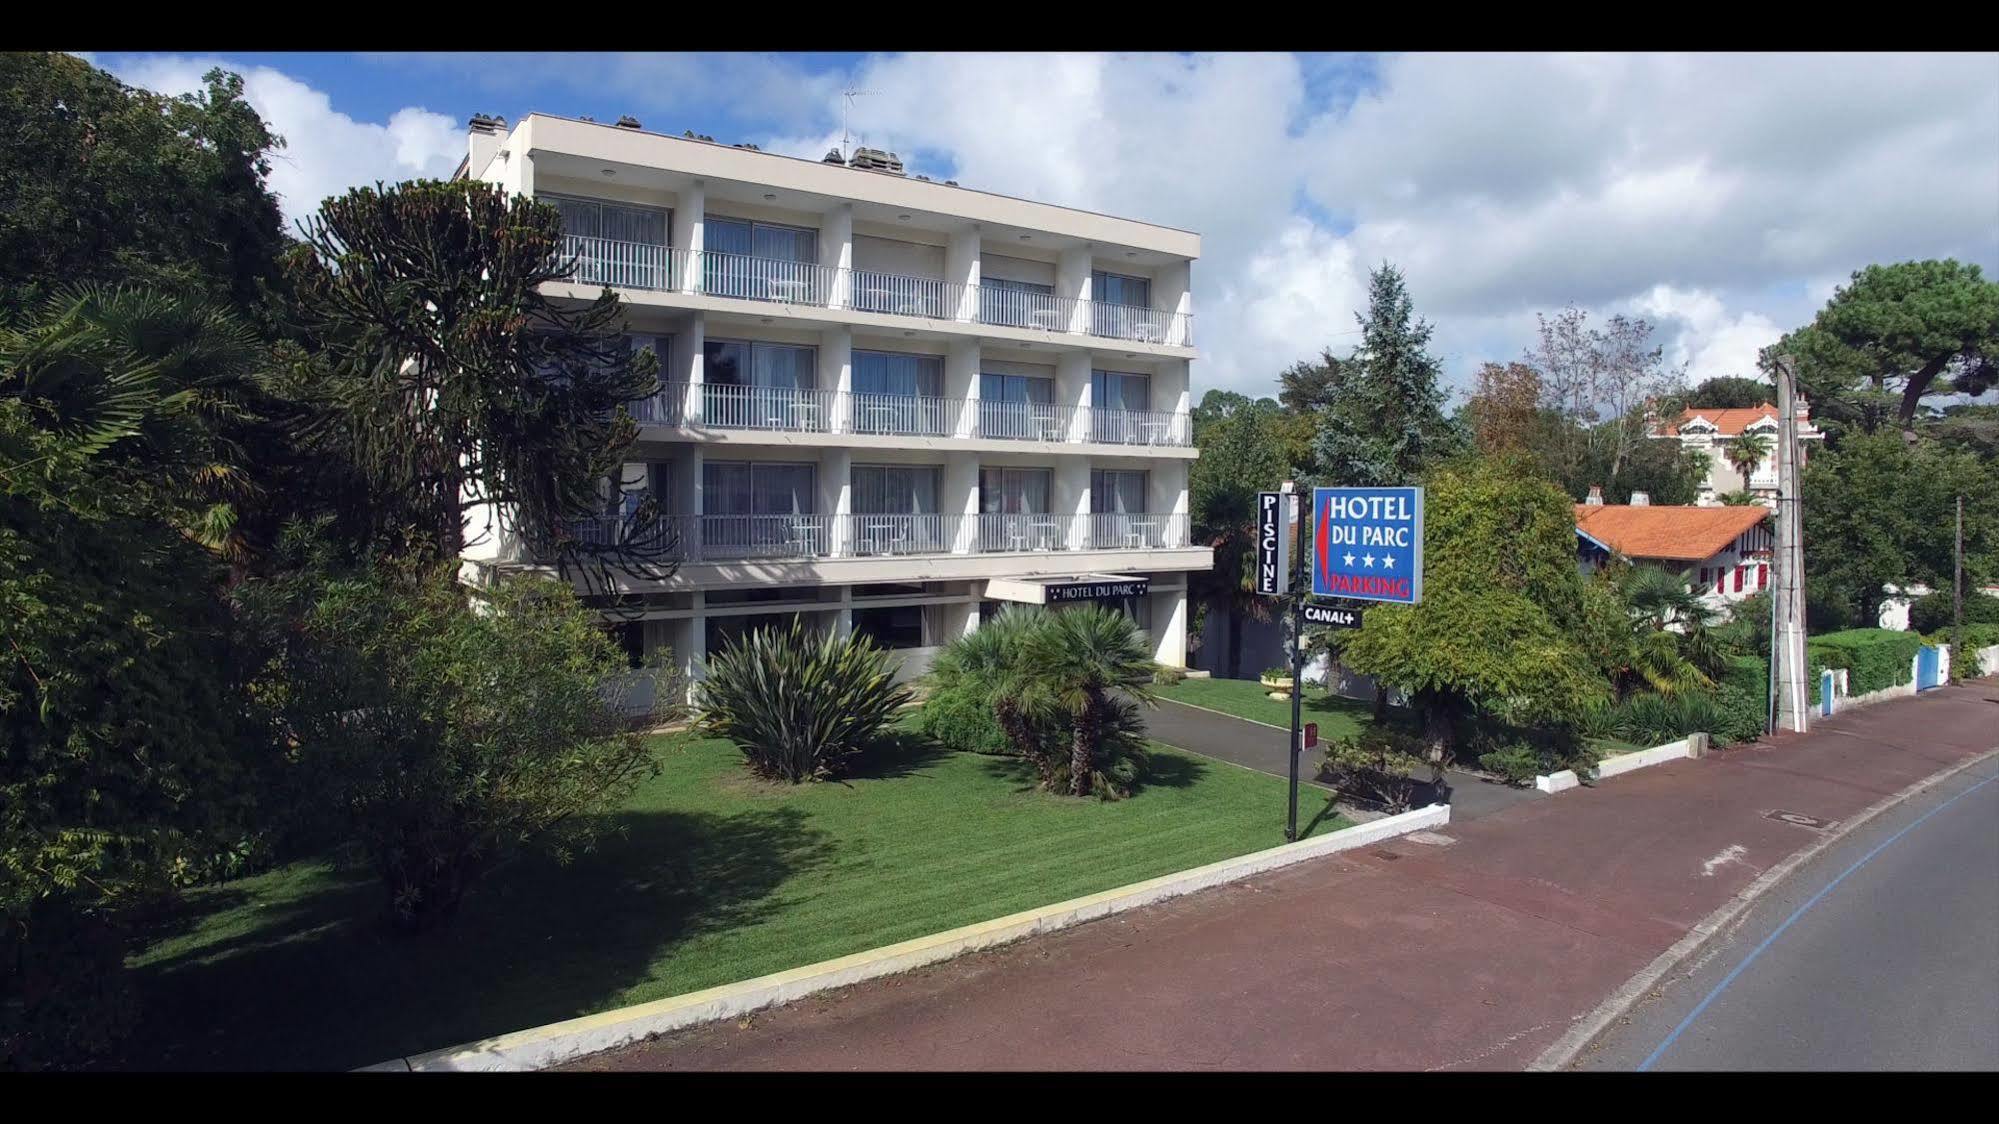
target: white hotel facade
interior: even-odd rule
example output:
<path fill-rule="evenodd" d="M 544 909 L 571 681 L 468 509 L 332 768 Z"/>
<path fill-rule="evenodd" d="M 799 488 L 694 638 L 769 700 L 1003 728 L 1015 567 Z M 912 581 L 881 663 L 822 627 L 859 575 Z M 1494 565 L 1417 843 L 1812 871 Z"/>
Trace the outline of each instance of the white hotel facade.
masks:
<path fill-rule="evenodd" d="M 1210 568 L 1212 551 L 1189 542 L 1191 304 L 1190 269 L 1201 242 L 1190 232 L 997 195 L 886 170 L 802 158 L 535 113 L 514 125 L 475 116 L 461 173 L 558 206 L 577 272 L 549 294 L 581 303 L 611 285 L 625 302 L 630 345 L 659 355 L 661 394 L 629 406 L 642 431 L 620 482 L 606 481 L 604 534 L 616 534 L 615 508 L 650 492 L 678 534 L 678 570 L 661 582 L 613 574 L 613 592 L 643 599 L 614 618 L 634 657 L 667 645 L 684 673 L 700 676 L 707 652 L 749 628 L 799 615 L 828 630 L 865 632 L 902 655 L 905 675 L 921 672 L 934 650 L 1007 602 L 1112 601 L 1146 627 L 1162 664 L 1186 665 L 1188 572 Z M 475 512 L 465 561 L 468 580 L 540 565 L 489 512 Z M 854 165 L 883 163 L 864 148 Z"/>

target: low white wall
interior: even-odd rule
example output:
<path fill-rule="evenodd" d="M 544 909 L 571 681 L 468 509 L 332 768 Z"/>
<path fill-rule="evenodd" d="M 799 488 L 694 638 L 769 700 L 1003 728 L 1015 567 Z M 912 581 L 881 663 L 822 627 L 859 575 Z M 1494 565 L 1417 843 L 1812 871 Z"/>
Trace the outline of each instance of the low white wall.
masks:
<path fill-rule="evenodd" d="M 1976 650 L 1975 668 L 1979 677 L 1999 674 L 1999 644 Z"/>
<path fill-rule="evenodd" d="M 1606 779 L 1643 768 L 1701 756 L 1706 752 L 1709 734 L 1697 733 L 1676 741 L 1606 758 L 1597 764 L 1597 780 Z M 1573 770 L 1562 770 L 1552 774 L 1540 775 L 1535 778 L 1535 789 L 1547 793 L 1556 793 L 1581 786 L 1581 780 Z"/>

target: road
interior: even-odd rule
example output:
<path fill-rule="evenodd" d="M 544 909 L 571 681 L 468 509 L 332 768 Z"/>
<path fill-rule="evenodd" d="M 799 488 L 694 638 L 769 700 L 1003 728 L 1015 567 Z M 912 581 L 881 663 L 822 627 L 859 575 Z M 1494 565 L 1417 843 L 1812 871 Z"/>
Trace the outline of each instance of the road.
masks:
<path fill-rule="evenodd" d="M 1864 825 L 1793 872 L 1749 909 L 1735 928 L 1667 980 L 1577 1061 L 1576 1068 L 1611 1070 L 1999 1070 L 1999 769 L 1989 764 L 1964 773 Z"/>

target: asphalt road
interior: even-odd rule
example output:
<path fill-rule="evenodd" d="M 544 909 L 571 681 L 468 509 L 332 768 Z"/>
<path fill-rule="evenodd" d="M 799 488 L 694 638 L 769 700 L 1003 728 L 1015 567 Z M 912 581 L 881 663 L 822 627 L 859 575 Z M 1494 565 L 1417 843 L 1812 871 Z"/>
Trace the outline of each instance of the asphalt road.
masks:
<path fill-rule="evenodd" d="M 1869 822 L 1801 867 L 1751 906 L 1734 930 L 1677 971 L 1575 1062 L 1579 1070 L 1999 1070 L 1999 771 L 1988 765 L 1967 771 Z"/>

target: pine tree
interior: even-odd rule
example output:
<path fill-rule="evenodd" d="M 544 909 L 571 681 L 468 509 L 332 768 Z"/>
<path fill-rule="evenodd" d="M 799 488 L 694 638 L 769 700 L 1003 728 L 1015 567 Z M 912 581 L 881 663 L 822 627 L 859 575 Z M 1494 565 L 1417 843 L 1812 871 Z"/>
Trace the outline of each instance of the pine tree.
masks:
<path fill-rule="evenodd" d="M 1452 430 L 1442 413 L 1443 393 L 1438 384 L 1440 364 L 1427 350 L 1433 326 L 1417 317 L 1400 271 L 1385 263 L 1370 274 L 1368 312 L 1358 318 L 1363 340 L 1342 368 L 1337 392 L 1320 411 L 1313 452 L 1319 482 L 1334 486 L 1383 486 L 1410 483 L 1452 451 Z"/>

